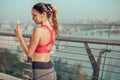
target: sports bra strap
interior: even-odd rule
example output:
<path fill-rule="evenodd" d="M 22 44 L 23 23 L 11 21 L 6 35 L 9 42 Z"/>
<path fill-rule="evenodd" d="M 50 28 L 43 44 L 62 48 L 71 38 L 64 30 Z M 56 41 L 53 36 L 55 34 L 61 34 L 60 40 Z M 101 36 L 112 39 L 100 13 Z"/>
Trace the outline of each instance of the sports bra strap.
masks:
<path fill-rule="evenodd" d="M 49 30 L 50 34 L 50 39 L 48 43 L 45 45 L 49 45 L 47 44 L 52 43 L 53 45 L 53 30 L 54 32 L 53 27 L 51 31 L 50 28 L 46 25 L 42 25 L 41 27 L 47 28 Z"/>

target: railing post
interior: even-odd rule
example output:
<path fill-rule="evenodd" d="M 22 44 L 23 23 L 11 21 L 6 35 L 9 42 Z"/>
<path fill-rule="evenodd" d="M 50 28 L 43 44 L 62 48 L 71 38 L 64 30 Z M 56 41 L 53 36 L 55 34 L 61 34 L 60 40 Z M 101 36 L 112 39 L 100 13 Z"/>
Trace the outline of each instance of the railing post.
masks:
<path fill-rule="evenodd" d="M 111 52 L 111 50 L 103 49 L 99 52 L 98 58 L 97 61 L 95 59 L 90 48 L 89 47 L 87 43 L 84 43 L 86 51 L 87 51 L 88 55 L 89 58 L 93 69 L 93 73 L 92 80 L 99 80 L 99 74 L 100 66 L 102 55 L 103 54 L 105 53 L 103 52 Z"/>

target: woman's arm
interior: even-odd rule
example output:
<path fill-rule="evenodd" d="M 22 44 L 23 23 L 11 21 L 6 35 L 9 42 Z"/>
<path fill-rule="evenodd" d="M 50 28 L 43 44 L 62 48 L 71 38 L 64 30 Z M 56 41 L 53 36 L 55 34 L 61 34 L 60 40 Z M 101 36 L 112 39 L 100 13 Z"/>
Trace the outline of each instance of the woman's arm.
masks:
<path fill-rule="evenodd" d="M 33 54 L 39 42 L 40 38 L 41 34 L 40 36 L 41 32 L 40 34 L 41 30 L 40 28 L 34 28 L 33 32 L 29 45 L 26 44 L 22 35 L 22 29 L 20 27 L 16 27 L 16 29 L 14 31 L 22 48 L 23 50 L 26 55 L 26 56 L 31 57 L 32 57 Z"/>

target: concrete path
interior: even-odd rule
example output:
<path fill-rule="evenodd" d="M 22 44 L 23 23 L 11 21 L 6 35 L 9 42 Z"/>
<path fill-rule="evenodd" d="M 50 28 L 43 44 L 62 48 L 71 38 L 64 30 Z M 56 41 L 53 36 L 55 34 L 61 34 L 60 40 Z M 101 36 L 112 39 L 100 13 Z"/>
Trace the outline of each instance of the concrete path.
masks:
<path fill-rule="evenodd" d="M 0 73 L 0 80 L 21 80 L 23 79 L 16 78 L 12 76 L 2 73 Z"/>

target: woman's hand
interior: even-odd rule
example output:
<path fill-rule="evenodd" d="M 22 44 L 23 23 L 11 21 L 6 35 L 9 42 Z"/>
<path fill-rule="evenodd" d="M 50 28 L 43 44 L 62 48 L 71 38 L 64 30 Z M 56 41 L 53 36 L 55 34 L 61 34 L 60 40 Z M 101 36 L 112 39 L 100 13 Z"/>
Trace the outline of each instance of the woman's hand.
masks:
<path fill-rule="evenodd" d="M 17 26 L 14 30 L 14 32 L 16 36 L 18 39 L 22 37 L 22 28 L 19 26 Z"/>

